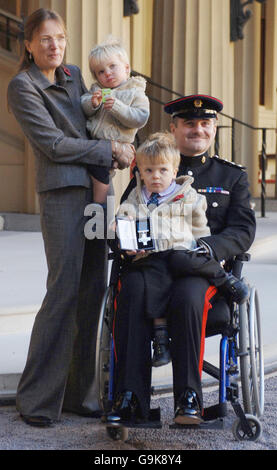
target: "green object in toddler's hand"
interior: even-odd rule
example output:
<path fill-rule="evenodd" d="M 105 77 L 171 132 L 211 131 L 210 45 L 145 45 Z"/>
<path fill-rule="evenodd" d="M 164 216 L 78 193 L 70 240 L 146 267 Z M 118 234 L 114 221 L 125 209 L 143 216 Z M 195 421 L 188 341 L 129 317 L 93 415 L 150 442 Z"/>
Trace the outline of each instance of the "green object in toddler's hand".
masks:
<path fill-rule="evenodd" d="M 111 89 L 109 88 L 104 88 L 106 89 L 102 89 L 102 102 L 105 103 L 106 99 L 110 97 L 111 95 Z"/>

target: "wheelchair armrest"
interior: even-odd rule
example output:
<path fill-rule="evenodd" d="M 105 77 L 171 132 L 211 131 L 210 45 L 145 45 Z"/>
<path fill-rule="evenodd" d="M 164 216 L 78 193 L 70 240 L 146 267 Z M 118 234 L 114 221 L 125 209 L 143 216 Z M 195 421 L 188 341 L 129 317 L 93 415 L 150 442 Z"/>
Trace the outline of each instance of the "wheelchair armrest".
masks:
<path fill-rule="evenodd" d="M 126 260 L 121 250 L 117 250 L 116 252 L 109 252 L 108 255 L 108 261 L 112 261 L 110 273 L 110 278 L 109 285 L 116 286 L 117 286 L 120 273 L 121 269 L 123 265 L 130 262 L 128 259 Z"/>
<path fill-rule="evenodd" d="M 236 260 L 244 262 L 246 261 L 246 262 L 250 261 L 251 257 L 250 253 L 243 253 L 241 254 L 236 256 L 234 259 L 236 262 Z"/>

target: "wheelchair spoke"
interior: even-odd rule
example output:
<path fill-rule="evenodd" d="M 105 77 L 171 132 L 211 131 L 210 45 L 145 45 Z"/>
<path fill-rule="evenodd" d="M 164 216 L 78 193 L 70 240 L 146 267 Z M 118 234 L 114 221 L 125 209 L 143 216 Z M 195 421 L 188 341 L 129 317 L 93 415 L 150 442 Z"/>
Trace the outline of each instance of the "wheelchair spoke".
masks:
<path fill-rule="evenodd" d="M 258 296 L 255 288 L 251 288 L 250 297 L 247 303 L 240 305 L 240 328 L 239 337 L 241 376 L 241 382 L 244 407 L 246 412 L 260 416 L 263 414 L 264 402 L 264 380 L 263 353 Z"/>
<path fill-rule="evenodd" d="M 98 389 L 98 398 L 100 407 L 104 410 L 105 408 L 105 403 L 107 402 L 109 393 L 109 384 L 110 362 L 111 340 L 111 335 L 112 315 L 113 311 L 112 307 L 113 303 L 113 297 L 114 291 L 113 287 L 109 286 L 106 291 L 102 303 L 100 313 L 97 333 L 95 374 L 96 378 L 96 382 Z"/>

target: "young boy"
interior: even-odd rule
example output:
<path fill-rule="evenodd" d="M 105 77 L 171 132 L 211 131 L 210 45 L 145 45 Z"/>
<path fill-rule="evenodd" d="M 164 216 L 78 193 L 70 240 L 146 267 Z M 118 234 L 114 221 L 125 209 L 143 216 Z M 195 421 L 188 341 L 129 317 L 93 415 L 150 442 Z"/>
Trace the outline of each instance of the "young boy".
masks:
<path fill-rule="evenodd" d="M 154 328 L 153 343 L 154 351 L 152 364 L 157 367 L 168 363 L 170 359 L 169 350 L 169 341 L 166 324 L 166 313 L 173 277 L 192 275 L 199 275 L 208 279 L 210 283 L 220 288 L 223 292 L 231 295 L 233 300 L 239 303 L 245 301 L 248 295 L 248 287 L 232 275 L 227 273 L 215 259 L 201 247 L 201 238 L 210 235 L 210 231 L 205 214 L 207 206 L 206 199 L 203 195 L 199 194 L 192 187 L 193 178 L 187 175 L 175 179 L 180 161 L 180 154 L 173 136 L 168 133 L 154 133 L 137 149 L 136 160 L 139 171 L 137 175 L 137 186 L 132 190 L 127 199 L 119 208 L 117 216 L 127 216 L 137 219 L 150 218 L 152 237 L 155 241 L 155 247 L 152 251 L 127 252 L 134 257 L 127 270 L 139 269 L 143 274 L 145 289 L 145 314 L 154 320 Z"/>
<path fill-rule="evenodd" d="M 145 94 L 146 82 L 143 77 L 130 77 L 130 66 L 128 57 L 125 50 L 116 39 L 109 37 L 105 42 L 93 48 L 89 56 L 89 64 L 92 75 L 96 81 L 91 87 L 89 92 L 81 97 L 81 102 L 84 113 L 88 117 L 87 128 L 92 138 L 119 141 L 123 143 L 133 143 L 138 129 L 143 127 L 147 122 L 149 115 L 149 100 Z M 93 180 L 94 196 L 94 203 L 105 203 L 109 184 L 109 172 L 102 167 L 88 166 Z"/>

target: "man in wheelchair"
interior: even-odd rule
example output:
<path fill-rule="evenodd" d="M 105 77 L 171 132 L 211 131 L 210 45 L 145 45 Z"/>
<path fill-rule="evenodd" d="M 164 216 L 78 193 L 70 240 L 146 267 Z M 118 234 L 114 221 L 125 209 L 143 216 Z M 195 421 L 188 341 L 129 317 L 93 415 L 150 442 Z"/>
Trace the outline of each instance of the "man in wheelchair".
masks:
<path fill-rule="evenodd" d="M 173 384 L 175 408 L 175 423 L 180 424 L 198 424 L 201 420 L 203 405 L 201 382 L 206 324 L 209 310 L 218 296 L 218 291 L 223 290 L 230 295 L 234 294 L 233 300 L 239 303 L 245 300 L 247 293 L 244 284 L 224 271 L 219 263 L 246 251 L 253 241 L 255 232 L 255 218 L 250 206 L 247 176 L 243 168 L 216 157 L 211 158 L 206 154 L 216 134 L 216 113 L 222 109 L 222 103 L 216 99 L 202 94 L 169 102 L 164 110 L 172 115 L 171 131 L 182 154 L 178 175 L 187 176 L 186 186 L 191 189 L 192 201 L 197 201 L 197 210 L 192 216 L 192 227 L 196 227 L 192 235 L 201 242 L 195 247 L 194 238 L 190 237 L 190 245 L 180 246 L 181 250 L 171 250 L 174 246 L 167 246 L 161 251 L 167 255 L 160 258 L 152 271 L 147 264 L 152 256 L 136 255 L 136 269 L 130 268 L 130 262 L 121 275 L 121 287 L 117 300 L 117 308 L 114 325 L 114 338 L 116 366 L 115 371 L 115 399 L 113 409 L 107 418 L 111 422 L 148 419 L 150 407 L 151 373 L 151 346 L 153 318 L 166 316 L 171 340 L 170 348 L 173 368 Z M 134 177 L 122 198 L 124 201 L 137 183 Z M 180 203 L 185 193 L 176 192 Z M 206 213 L 209 229 L 205 225 L 206 200 L 208 207 Z M 146 316 L 145 312 L 152 309 L 153 314 Z M 160 344 L 167 346 L 163 336 Z M 174 271 L 174 279 L 167 271 Z M 137 263 L 141 263 L 142 269 L 137 269 Z M 173 242 L 178 246 L 178 239 Z"/>

